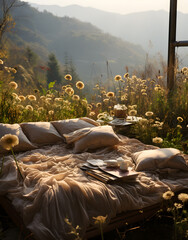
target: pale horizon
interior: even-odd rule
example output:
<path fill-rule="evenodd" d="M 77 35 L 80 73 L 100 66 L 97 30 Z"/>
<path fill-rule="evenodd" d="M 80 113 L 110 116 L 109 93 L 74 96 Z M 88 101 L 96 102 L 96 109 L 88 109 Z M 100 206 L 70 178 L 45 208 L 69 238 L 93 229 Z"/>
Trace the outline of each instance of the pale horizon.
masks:
<path fill-rule="evenodd" d="M 90 0 L 38 0 L 25 0 L 25 2 L 32 3 L 34 3 L 42 5 L 58 5 L 62 7 L 68 6 L 71 5 L 79 5 L 85 7 L 90 7 L 109 12 L 117 13 L 122 14 L 127 14 L 137 12 L 141 12 L 153 10 L 162 10 L 169 11 L 170 5 L 170 0 L 157 0 L 159 1 L 151 0 L 132 0 L 130 3 L 130 0 L 118 0 L 114 1 L 104 0 L 94 0 L 96 1 Z M 179 11 L 183 13 L 188 13 L 188 1 L 186 0 L 178 0 L 178 11 Z"/>

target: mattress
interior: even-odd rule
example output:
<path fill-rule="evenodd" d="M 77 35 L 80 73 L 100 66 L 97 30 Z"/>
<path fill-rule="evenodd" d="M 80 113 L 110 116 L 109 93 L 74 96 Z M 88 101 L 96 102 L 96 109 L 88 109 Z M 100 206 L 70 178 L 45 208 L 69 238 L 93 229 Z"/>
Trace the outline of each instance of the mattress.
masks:
<path fill-rule="evenodd" d="M 177 169 L 166 169 L 151 171 L 141 171 L 136 178 L 127 181 L 110 184 L 106 184 L 85 174 L 80 168 L 87 160 L 98 159 L 104 160 L 115 159 L 121 157 L 126 160 L 129 166 L 134 169 L 135 165 L 132 156 L 135 152 L 158 148 L 154 146 L 144 144 L 137 140 L 119 135 L 121 142 L 115 146 L 101 148 L 88 152 L 84 152 L 79 154 L 73 153 L 72 148 L 68 148 L 65 143 L 45 146 L 37 149 L 16 154 L 16 158 L 18 161 L 24 180 L 21 179 L 18 173 L 14 159 L 12 155 L 5 156 L 3 171 L 0 180 L 0 195 L 6 196 L 19 214 L 27 228 L 34 234 L 35 238 L 39 240 L 74 239 L 74 235 L 70 234 L 71 226 L 67 223 L 66 219 L 68 219 L 73 227 L 78 229 L 79 237 L 84 237 L 87 229 L 95 225 L 95 217 L 100 216 L 106 216 L 106 222 L 107 224 L 120 213 L 125 213 L 131 210 L 139 210 L 156 204 L 162 200 L 162 194 L 169 190 L 176 192 L 188 188 L 188 172 Z M 187 163 L 188 163 L 188 157 L 184 156 Z"/>

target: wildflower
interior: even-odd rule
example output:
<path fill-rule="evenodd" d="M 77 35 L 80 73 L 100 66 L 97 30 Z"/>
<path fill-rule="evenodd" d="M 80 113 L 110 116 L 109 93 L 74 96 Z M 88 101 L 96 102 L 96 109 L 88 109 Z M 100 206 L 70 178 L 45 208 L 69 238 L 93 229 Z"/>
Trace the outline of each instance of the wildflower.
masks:
<path fill-rule="evenodd" d="M 4 63 L 2 59 L 0 59 L 0 65 L 3 65 Z"/>
<path fill-rule="evenodd" d="M 55 95 L 51 94 L 48 94 L 50 93 L 46 94 L 47 99 L 48 98 L 51 98 Z"/>
<path fill-rule="evenodd" d="M 54 113 L 53 109 L 52 111 L 51 109 L 48 113 L 49 115 L 53 115 Z"/>
<path fill-rule="evenodd" d="M 25 96 L 21 95 L 20 94 L 19 98 L 22 102 L 23 101 L 26 99 Z"/>
<path fill-rule="evenodd" d="M 165 200 L 170 200 L 174 195 L 174 193 L 173 192 L 169 190 L 170 191 L 168 191 L 164 193 L 162 194 L 164 195 L 162 195 Z"/>
<path fill-rule="evenodd" d="M 82 99 L 82 102 L 83 104 L 87 104 L 87 100 L 86 99 Z"/>
<path fill-rule="evenodd" d="M 182 127 L 182 126 L 178 124 L 177 127 L 177 128 L 181 129 Z"/>
<path fill-rule="evenodd" d="M 162 143 L 163 141 L 163 139 L 159 137 L 156 137 L 152 139 L 152 142 L 158 144 Z"/>
<path fill-rule="evenodd" d="M 24 106 L 22 105 L 17 105 L 17 107 L 19 110 L 23 110 L 24 108 Z"/>
<path fill-rule="evenodd" d="M 36 94 L 41 92 L 37 89 L 34 89 L 34 93 L 36 93 Z"/>
<path fill-rule="evenodd" d="M 144 114 L 148 117 L 151 117 L 154 113 L 150 111 L 149 111 Z"/>
<path fill-rule="evenodd" d="M 3 136 L 0 140 L 0 146 L 1 144 L 3 148 L 7 150 L 9 150 L 15 146 L 19 144 L 19 140 L 17 136 L 15 135 L 9 134 L 7 134 Z"/>
<path fill-rule="evenodd" d="M 98 108 L 99 108 L 103 105 L 101 103 L 97 103 L 96 106 Z"/>
<path fill-rule="evenodd" d="M 0 146 L 1 144 L 3 148 L 7 150 L 11 150 L 13 156 L 17 167 L 19 173 L 22 179 L 23 179 L 23 177 L 19 168 L 19 166 L 17 160 L 15 156 L 12 148 L 17 145 L 19 144 L 19 138 L 15 135 L 9 134 L 7 134 L 3 136 L 0 140 Z"/>
<path fill-rule="evenodd" d="M 184 206 L 182 204 L 178 203 L 174 203 L 175 208 L 178 209 L 182 208 Z"/>
<path fill-rule="evenodd" d="M 133 109 L 129 111 L 129 115 L 132 116 L 133 116 L 137 115 L 137 111 Z"/>
<path fill-rule="evenodd" d="M 13 89 L 17 89 L 18 86 L 16 82 L 12 81 L 9 83 L 9 86 Z"/>
<path fill-rule="evenodd" d="M 79 101 L 80 99 L 79 95 L 73 95 L 72 98 L 72 100 Z"/>
<path fill-rule="evenodd" d="M 158 80 L 162 80 L 163 78 L 163 76 L 158 76 Z"/>
<path fill-rule="evenodd" d="M 16 93 L 12 93 L 13 98 L 18 99 L 18 95 Z"/>
<path fill-rule="evenodd" d="M 148 119 L 144 118 L 143 117 L 140 121 L 141 124 L 147 124 L 148 123 Z"/>
<path fill-rule="evenodd" d="M 129 73 L 125 73 L 124 75 L 124 79 L 125 78 L 129 77 Z"/>
<path fill-rule="evenodd" d="M 109 99 L 105 98 L 107 99 L 103 99 L 104 104 L 105 103 L 108 103 L 109 101 Z"/>
<path fill-rule="evenodd" d="M 146 91 L 146 89 L 141 89 L 141 93 L 145 93 Z"/>
<path fill-rule="evenodd" d="M 55 102 L 59 102 L 63 101 L 63 98 L 55 98 L 54 100 Z"/>
<path fill-rule="evenodd" d="M 92 110 L 89 114 L 89 116 L 92 116 L 90 117 L 95 116 L 95 112 L 93 111 Z"/>
<path fill-rule="evenodd" d="M 5 65 L 4 69 L 9 73 L 10 73 L 10 71 L 9 67 L 6 67 Z"/>
<path fill-rule="evenodd" d="M 114 110 L 110 110 L 110 115 L 112 116 L 116 115 L 115 114 Z"/>
<path fill-rule="evenodd" d="M 116 75 L 114 79 L 115 81 L 119 81 L 123 79 L 122 78 L 121 75 Z"/>
<path fill-rule="evenodd" d="M 43 107 L 39 107 L 38 110 L 38 112 L 40 112 L 44 111 L 44 108 Z"/>
<path fill-rule="evenodd" d="M 71 96 L 75 93 L 74 92 L 73 88 L 69 87 L 67 88 L 66 88 L 65 92 L 70 96 Z"/>
<path fill-rule="evenodd" d="M 94 222 L 96 225 L 100 224 L 104 224 L 106 221 L 107 215 L 105 216 L 100 216 L 94 217 L 92 218 L 96 221 Z"/>
<path fill-rule="evenodd" d="M 88 104 L 88 109 L 92 110 L 91 109 L 93 108 L 91 104 Z"/>
<path fill-rule="evenodd" d="M 70 74 L 66 74 L 64 77 L 65 79 L 71 81 L 72 80 L 72 76 Z"/>
<path fill-rule="evenodd" d="M 36 97 L 33 95 L 29 95 L 27 96 L 30 101 L 36 101 Z"/>
<path fill-rule="evenodd" d="M 148 93 L 144 92 L 143 91 L 142 96 L 147 96 L 147 94 Z"/>
<path fill-rule="evenodd" d="M 103 117 L 104 113 L 100 113 L 97 115 L 97 119 L 101 119 L 99 118 Z"/>
<path fill-rule="evenodd" d="M 184 193 L 180 193 L 178 196 L 178 199 L 183 202 L 183 203 L 188 201 L 188 194 Z"/>
<path fill-rule="evenodd" d="M 104 90 L 100 92 L 102 93 L 101 94 L 105 95 L 106 93 L 106 91 Z"/>
<path fill-rule="evenodd" d="M 65 90 L 66 88 L 66 86 L 62 86 L 62 90 Z"/>
<path fill-rule="evenodd" d="M 79 89 L 83 89 L 85 85 L 84 84 L 82 81 L 78 81 L 76 84 L 76 87 Z"/>
<path fill-rule="evenodd" d="M 33 107 L 31 105 L 27 105 L 25 108 L 26 110 L 33 111 Z"/>
<path fill-rule="evenodd" d="M 41 96 L 40 99 L 43 101 L 45 101 L 46 97 L 45 96 Z"/>
<path fill-rule="evenodd" d="M 109 92 L 105 95 L 110 98 L 113 97 L 114 97 L 115 93 L 114 95 L 114 92 Z"/>
<path fill-rule="evenodd" d="M 181 70 L 182 73 L 186 73 L 188 70 L 188 68 L 187 67 L 183 67 Z"/>
<path fill-rule="evenodd" d="M 17 73 L 17 70 L 15 68 L 11 68 L 10 71 L 15 74 Z"/>
<path fill-rule="evenodd" d="M 178 122 L 183 122 L 184 121 L 182 117 L 177 117 Z"/>
<path fill-rule="evenodd" d="M 45 99 L 45 102 L 48 104 L 50 104 L 50 101 L 53 99 L 49 97 Z"/>

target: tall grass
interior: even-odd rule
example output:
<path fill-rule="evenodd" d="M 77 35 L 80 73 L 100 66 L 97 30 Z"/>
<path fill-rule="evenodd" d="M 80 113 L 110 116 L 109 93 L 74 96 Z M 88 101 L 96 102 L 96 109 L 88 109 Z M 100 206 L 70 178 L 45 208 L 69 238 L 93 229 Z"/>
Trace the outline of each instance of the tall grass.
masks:
<path fill-rule="evenodd" d="M 114 88 L 110 91 L 106 91 L 106 87 L 101 85 L 97 84 L 93 90 L 93 95 L 88 98 L 93 100 L 88 102 L 82 93 L 84 87 L 84 83 L 79 81 L 72 85 L 70 74 L 65 76 L 67 84 L 63 86 L 57 91 L 54 87 L 54 83 L 50 83 L 47 89 L 38 90 L 34 88 L 33 93 L 29 93 L 15 82 L 14 81 L 14 76 L 16 72 L 15 68 L 7 67 L 1 59 L 0 64 L 0 122 L 7 123 L 15 123 L 33 121 L 49 121 L 87 116 L 96 120 L 107 120 L 114 117 L 114 106 L 118 103 L 126 105 L 128 109 L 128 115 L 143 117 L 140 121 L 132 126 L 130 131 L 131 135 L 146 143 L 160 144 L 160 146 L 174 146 L 187 151 L 188 125 L 188 68 L 185 67 L 177 72 L 176 82 L 176 86 L 173 92 L 169 93 L 166 87 L 164 77 L 160 76 L 153 78 L 142 79 L 134 75 L 130 77 L 128 72 L 123 76 L 118 75 L 114 77 Z M 153 141 L 157 137 L 163 140 L 159 142 Z"/>

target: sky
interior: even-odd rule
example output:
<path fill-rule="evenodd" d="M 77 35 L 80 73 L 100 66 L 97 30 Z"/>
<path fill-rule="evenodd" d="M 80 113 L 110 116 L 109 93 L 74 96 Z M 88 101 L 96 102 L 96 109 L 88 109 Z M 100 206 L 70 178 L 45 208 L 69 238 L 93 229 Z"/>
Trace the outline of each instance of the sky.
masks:
<path fill-rule="evenodd" d="M 126 14 L 135 12 L 139 12 L 153 10 L 164 10 L 169 11 L 170 1 L 171 0 L 24 0 L 25 2 L 34 3 L 45 5 L 53 5 L 66 6 L 74 4 L 87 7 L 91 7 L 110 12 L 118 13 L 122 14 Z M 188 0 L 177 0 L 178 4 L 178 11 L 185 13 L 188 13 Z"/>

